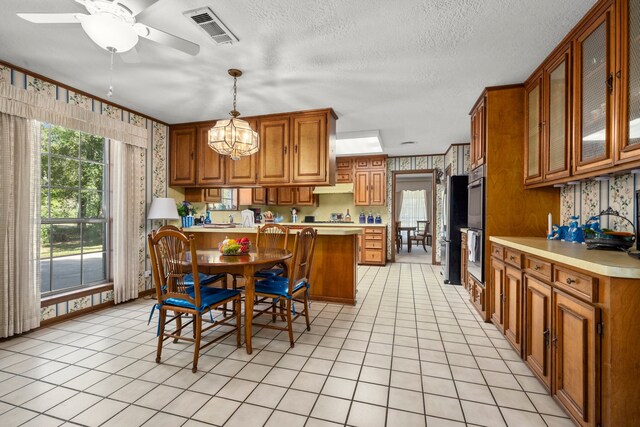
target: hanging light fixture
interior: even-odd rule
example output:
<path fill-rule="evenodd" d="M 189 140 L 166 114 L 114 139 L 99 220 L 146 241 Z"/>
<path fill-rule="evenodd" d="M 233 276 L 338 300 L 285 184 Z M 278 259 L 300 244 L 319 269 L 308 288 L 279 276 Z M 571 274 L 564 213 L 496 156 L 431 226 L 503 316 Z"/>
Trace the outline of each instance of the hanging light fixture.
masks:
<path fill-rule="evenodd" d="M 241 114 L 236 110 L 237 92 L 237 78 L 241 76 L 242 72 L 236 69 L 231 69 L 227 72 L 234 78 L 233 91 L 233 109 L 229 113 L 232 118 L 218 121 L 209 131 L 208 144 L 212 149 L 222 155 L 226 155 L 230 156 L 232 160 L 238 160 L 243 156 L 248 156 L 256 153 L 259 149 L 259 138 L 258 133 L 251 128 L 248 122 L 237 117 Z"/>

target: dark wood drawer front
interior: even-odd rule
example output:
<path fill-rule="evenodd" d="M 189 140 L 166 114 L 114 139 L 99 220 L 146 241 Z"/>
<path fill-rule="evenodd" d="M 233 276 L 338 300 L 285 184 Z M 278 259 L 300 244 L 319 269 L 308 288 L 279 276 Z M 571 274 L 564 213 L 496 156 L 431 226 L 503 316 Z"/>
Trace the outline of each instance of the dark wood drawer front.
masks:
<path fill-rule="evenodd" d="M 598 280 L 595 278 L 571 270 L 563 267 L 556 266 L 554 269 L 554 282 L 555 286 L 577 297 L 592 303 L 597 302 L 598 298 L 597 290 Z"/>
<path fill-rule="evenodd" d="M 522 266 L 522 254 L 519 252 L 506 248 L 504 252 L 504 261 L 509 264 L 513 265 L 514 267 L 521 268 Z"/>
<path fill-rule="evenodd" d="M 548 281 L 552 281 L 552 267 L 551 263 L 550 263 L 533 257 L 527 256 L 525 258 L 525 267 L 526 271 L 532 274 L 544 279 Z"/>
<path fill-rule="evenodd" d="M 492 244 L 491 248 L 491 256 L 492 256 L 501 260 L 505 259 L 504 258 L 504 249 L 501 245 Z"/>

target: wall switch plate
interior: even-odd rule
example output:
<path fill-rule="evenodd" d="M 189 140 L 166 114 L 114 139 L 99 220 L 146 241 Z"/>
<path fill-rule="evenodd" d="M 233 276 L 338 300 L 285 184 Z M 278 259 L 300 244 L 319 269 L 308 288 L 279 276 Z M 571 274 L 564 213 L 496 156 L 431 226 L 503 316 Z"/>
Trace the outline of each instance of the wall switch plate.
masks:
<path fill-rule="evenodd" d="M 151 277 L 151 270 L 145 270 L 144 273 L 144 277 L 147 278 Z"/>

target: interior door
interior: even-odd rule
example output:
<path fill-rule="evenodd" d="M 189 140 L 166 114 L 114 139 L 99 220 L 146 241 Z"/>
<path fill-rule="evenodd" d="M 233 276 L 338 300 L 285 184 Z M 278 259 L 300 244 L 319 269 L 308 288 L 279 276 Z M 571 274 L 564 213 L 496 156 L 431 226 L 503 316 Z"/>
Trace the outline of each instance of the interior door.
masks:
<path fill-rule="evenodd" d="M 549 390 L 551 383 L 551 353 L 550 349 L 551 341 L 551 308 L 552 291 L 550 286 L 529 275 L 525 275 L 525 311 L 526 315 L 525 328 L 526 339 L 525 348 L 525 361 L 534 373 L 545 385 Z"/>

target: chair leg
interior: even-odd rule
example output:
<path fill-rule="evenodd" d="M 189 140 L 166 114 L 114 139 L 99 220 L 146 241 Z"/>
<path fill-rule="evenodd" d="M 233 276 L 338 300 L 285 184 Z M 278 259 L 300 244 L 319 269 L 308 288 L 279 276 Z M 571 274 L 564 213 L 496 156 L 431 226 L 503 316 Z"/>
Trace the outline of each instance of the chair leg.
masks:
<path fill-rule="evenodd" d="M 277 300 L 274 298 L 272 301 L 272 322 L 276 323 L 277 313 Z"/>
<path fill-rule="evenodd" d="M 194 346 L 194 355 L 192 371 L 193 373 L 197 372 L 197 367 L 199 355 L 201 339 L 202 318 L 201 314 L 196 314 L 198 315 L 194 315 L 194 340 L 195 338 Z"/>
<path fill-rule="evenodd" d="M 162 351 L 163 339 L 165 328 L 166 315 L 166 311 L 161 308 L 159 315 L 159 333 L 158 337 L 157 350 L 156 363 L 160 363 Z"/>
<path fill-rule="evenodd" d="M 176 334 L 179 335 L 182 333 L 177 331 L 181 331 L 182 325 L 181 313 L 174 311 L 174 314 L 177 316 L 176 321 Z M 178 338 L 174 338 L 173 342 L 176 343 L 180 340 Z"/>
<path fill-rule="evenodd" d="M 285 311 L 286 307 L 285 308 L 285 303 L 281 298 L 280 303 L 280 316 L 283 322 L 286 321 Z"/>
<path fill-rule="evenodd" d="M 292 324 L 292 301 L 291 299 L 287 299 L 286 305 L 287 313 L 287 324 L 290 343 L 290 347 L 293 348 L 294 346 L 294 342 Z"/>
<path fill-rule="evenodd" d="M 236 315 L 236 327 L 237 347 L 240 348 L 241 346 L 241 331 L 242 327 L 241 322 L 241 298 L 238 296 L 234 303 Z"/>
<path fill-rule="evenodd" d="M 426 243 L 425 245 L 426 239 L 426 238 L 422 240 L 422 243 L 424 251 L 427 252 Z"/>
<path fill-rule="evenodd" d="M 310 331 L 309 309 L 308 299 L 307 296 L 307 292 L 305 292 L 304 299 L 304 308 L 307 331 Z"/>

